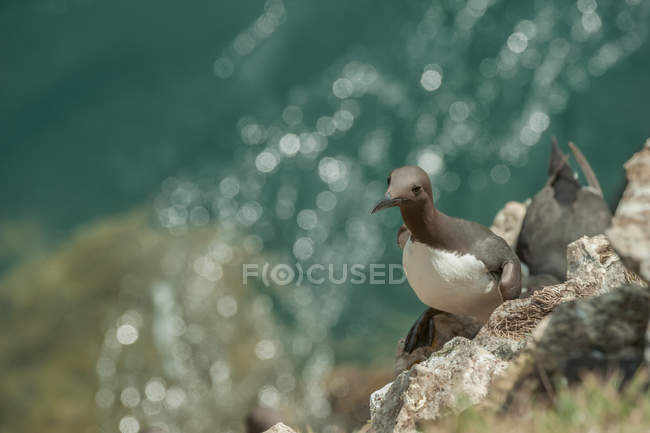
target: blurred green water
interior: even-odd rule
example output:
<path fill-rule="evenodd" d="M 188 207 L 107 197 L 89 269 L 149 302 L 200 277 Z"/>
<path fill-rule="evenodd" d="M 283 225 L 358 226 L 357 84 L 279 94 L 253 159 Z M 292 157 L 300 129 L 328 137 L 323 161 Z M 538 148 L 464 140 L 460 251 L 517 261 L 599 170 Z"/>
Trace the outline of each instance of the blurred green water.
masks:
<path fill-rule="evenodd" d="M 65 230 L 95 216 L 126 208 L 149 197 L 163 179 L 183 168 L 191 170 L 199 166 L 218 166 L 231 160 L 238 143 L 235 123 L 242 115 L 251 113 L 274 120 L 286 104 L 289 91 L 296 85 L 311 86 L 325 78 L 325 69 L 356 48 L 388 73 L 417 85 L 417 71 L 404 53 L 403 40 L 414 31 L 427 2 L 360 2 L 342 3 L 302 2 L 288 6 L 292 17 L 255 51 L 242 59 L 236 74 L 225 81 L 216 79 L 211 65 L 236 34 L 261 13 L 263 1 L 203 2 L 182 9 L 174 2 L 119 2 L 61 1 L 4 2 L 1 15 L 3 34 L 2 137 L 1 190 L 4 201 L 2 218 L 35 216 L 51 230 Z M 600 176 L 608 178 L 608 169 L 624 160 L 648 133 L 647 117 L 648 99 L 648 47 L 644 45 L 581 93 L 571 92 L 567 107 L 540 142 L 546 143 L 551 131 L 562 139 L 570 138 L 583 146 Z M 484 25 L 485 38 L 471 41 L 461 67 L 473 67 L 485 57 L 493 56 L 519 19 L 535 17 L 533 6 L 510 5 Z M 458 210 L 472 218 L 488 221 L 493 209 L 463 207 Z M 493 121 L 507 127 L 516 113 L 497 112 Z M 412 146 L 408 130 L 393 141 L 402 146 Z M 541 174 L 528 167 L 516 180 L 520 181 Z M 320 101 L 310 108 L 316 111 L 328 105 L 320 88 Z M 614 177 L 605 182 L 608 195 L 616 193 Z M 434 53 L 427 53 L 418 63 L 438 62 Z M 399 119 L 372 119 L 376 122 L 399 123 Z M 353 155 L 356 147 L 352 138 L 346 144 Z M 545 157 L 545 147 L 535 154 L 534 160 Z M 471 166 L 469 161 L 458 161 L 459 166 Z M 528 188 L 519 194 L 531 194 Z M 602 18 L 615 21 L 615 16 Z"/>
<path fill-rule="evenodd" d="M 445 212 L 488 224 L 505 201 L 529 198 L 544 181 L 550 135 L 577 143 L 590 160 L 612 204 L 623 187 L 621 165 L 650 134 L 648 111 L 650 99 L 648 25 L 648 1 L 509 2 L 465 1 L 345 2 L 194 2 L 191 6 L 168 1 L 114 2 L 53 0 L 49 1 L 5 1 L 0 7 L 2 86 L 0 90 L 0 218 L 12 233 L 40 231 L 38 236 L 20 238 L 0 258 L 4 270 L 30 256 L 43 244 L 56 245 L 81 224 L 146 203 L 156 224 L 178 236 L 203 223 L 204 213 L 211 223 L 229 221 L 263 247 L 261 253 L 276 260 L 336 263 L 400 262 L 393 241 L 397 214 L 369 218 L 369 206 L 380 196 L 389 169 L 407 163 L 424 163 L 431 171 L 439 205 Z M 394 343 L 422 308 L 408 287 L 343 286 L 274 290 L 259 288 L 273 298 L 276 312 L 289 327 L 310 340 L 325 334 L 337 361 L 390 358 Z M 337 206 L 318 205 L 316 195 L 332 190 Z M 301 223 L 300 210 L 314 212 L 317 224 Z M 299 151 L 293 147 L 289 134 L 299 134 Z M 15 221 L 31 221 L 27 230 Z M 359 344 L 366 344 L 374 349 L 359 351 Z M 149 308 L 134 302 L 133 309 Z"/>

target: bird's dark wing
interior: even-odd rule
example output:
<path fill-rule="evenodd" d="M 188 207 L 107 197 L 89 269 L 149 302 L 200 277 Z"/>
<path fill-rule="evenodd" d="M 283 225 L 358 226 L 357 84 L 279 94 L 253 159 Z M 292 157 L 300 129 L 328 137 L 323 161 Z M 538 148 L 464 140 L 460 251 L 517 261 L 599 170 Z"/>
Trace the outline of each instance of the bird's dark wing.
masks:
<path fill-rule="evenodd" d="M 472 255 L 482 262 L 496 281 L 503 300 L 519 298 L 521 290 L 521 266 L 518 257 L 504 239 L 500 237 L 484 226 L 476 222 L 450 217 L 439 211 L 438 218 L 443 219 L 448 229 L 443 234 L 439 247 L 464 254 Z"/>
<path fill-rule="evenodd" d="M 504 264 L 508 262 L 516 262 L 519 266 L 519 261 L 516 255 L 508 244 L 500 237 L 490 231 L 490 236 L 487 236 L 476 245 L 473 250 L 475 256 L 484 263 L 489 272 L 501 274 L 500 273 Z"/>
<path fill-rule="evenodd" d="M 469 233 L 474 240 L 468 252 L 472 254 L 485 264 L 487 271 L 493 275 L 498 284 L 498 289 L 503 300 L 515 299 L 520 296 L 522 278 L 520 261 L 514 252 L 504 239 L 496 235 L 486 227 L 480 224 L 467 221 L 463 223 L 464 229 L 464 233 Z"/>
<path fill-rule="evenodd" d="M 464 254 L 472 254 L 484 263 L 489 272 L 494 273 L 500 273 L 501 269 L 506 262 L 511 261 L 518 260 L 516 255 L 505 240 L 495 234 L 486 227 L 476 222 L 444 216 L 453 220 L 448 223 L 451 228 L 449 231 L 449 238 L 446 243 L 450 250 L 458 251 Z"/>

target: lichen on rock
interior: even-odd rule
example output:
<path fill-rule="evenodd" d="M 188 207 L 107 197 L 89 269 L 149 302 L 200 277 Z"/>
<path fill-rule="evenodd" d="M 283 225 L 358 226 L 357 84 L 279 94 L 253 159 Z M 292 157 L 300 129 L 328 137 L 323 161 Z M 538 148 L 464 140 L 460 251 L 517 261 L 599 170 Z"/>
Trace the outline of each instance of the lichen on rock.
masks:
<path fill-rule="evenodd" d="M 504 239 L 508 243 L 511 248 L 515 248 L 519 234 L 521 230 L 522 224 L 526 214 L 527 207 L 527 203 L 523 203 L 515 201 L 508 201 L 505 205 L 496 215 L 490 228 L 493 232 Z"/>
<path fill-rule="evenodd" d="M 524 404 L 534 393 L 549 397 L 553 395 L 555 379 L 560 376 L 570 383 L 577 382 L 586 371 L 597 372 L 605 374 L 615 371 L 622 373 L 624 380 L 630 379 L 644 361 L 644 353 L 648 352 L 646 332 L 650 310 L 650 292 L 647 287 L 629 284 L 600 296 L 568 302 L 560 306 L 539 324 L 526 348 L 515 362 L 511 364 L 506 373 L 496 379 L 490 393 L 490 405 L 496 406 Z"/>
<path fill-rule="evenodd" d="M 264 432 L 265 433 L 296 433 L 293 429 L 284 424 L 280 422 L 276 424 L 269 429 Z"/>
<path fill-rule="evenodd" d="M 650 139 L 648 139 L 643 149 L 632 157 L 625 165 L 628 184 L 614 216 L 612 226 L 606 232 L 614 247 L 621 256 L 625 264 L 632 270 L 639 273 L 646 281 L 650 281 Z"/>
<path fill-rule="evenodd" d="M 370 404 L 373 431 L 378 433 L 387 432 L 416 432 L 417 423 L 436 419 L 445 414 L 462 409 L 479 402 L 487 396 L 489 384 L 495 374 L 502 373 L 507 367 L 508 363 L 472 341 L 462 337 L 457 337 L 450 341 L 439 351 L 433 354 L 425 361 L 398 375 L 395 381 L 385 386 L 371 395 Z"/>

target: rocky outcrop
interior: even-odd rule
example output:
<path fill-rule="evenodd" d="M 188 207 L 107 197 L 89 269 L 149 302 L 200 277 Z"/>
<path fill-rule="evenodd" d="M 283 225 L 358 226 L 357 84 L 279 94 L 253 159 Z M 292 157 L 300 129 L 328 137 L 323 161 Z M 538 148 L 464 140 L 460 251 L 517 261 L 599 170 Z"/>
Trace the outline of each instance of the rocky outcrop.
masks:
<path fill-rule="evenodd" d="M 650 138 L 642 150 L 634 155 L 625 165 L 628 184 L 614 216 L 612 226 L 606 233 L 615 249 L 621 256 L 626 265 L 632 270 L 640 274 L 646 281 L 650 281 Z"/>
<path fill-rule="evenodd" d="M 264 432 L 265 433 L 296 433 L 293 429 L 284 424 L 280 422 L 276 424 L 272 427 Z"/>
<path fill-rule="evenodd" d="M 501 237 L 514 249 L 526 214 L 527 204 L 515 201 L 509 201 L 496 215 L 490 228 L 494 233 Z"/>
<path fill-rule="evenodd" d="M 562 304 L 609 293 L 624 284 L 644 284 L 636 275 L 626 269 L 604 235 L 584 237 L 570 244 L 568 250 L 568 279 L 565 283 L 547 287 L 533 293 L 529 298 L 507 301 L 495 310 L 488 322 L 473 340 L 457 337 L 445 344 L 442 349 L 431 354 L 426 360 L 399 374 L 394 381 L 372 394 L 370 403 L 372 428 L 377 432 L 413 432 L 418 423 L 434 420 L 445 414 L 458 411 L 484 400 L 488 394 L 493 380 L 504 375 L 542 320 Z M 621 297 L 617 305 L 621 307 L 632 298 Z M 595 305 L 603 305 L 609 301 L 603 300 Z M 599 315 L 592 310 L 592 316 L 596 319 Z M 558 319 L 557 323 L 571 323 Z"/>
<path fill-rule="evenodd" d="M 556 311 L 545 319 L 535 331 L 530 348 L 541 367 L 548 371 L 563 371 L 565 377 L 576 378 L 576 374 L 582 367 L 607 366 L 627 368 L 624 363 L 630 362 L 637 365 L 643 357 L 643 349 L 645 345 L 645 332 L 650 311 L 650 292 L 647 287 L 629 284 L 601 296 L 567 303 L 558 307 Z"/>
<path fill-rule="evenodd" d="M 425 361 L 402 373 L 394 381 L 371 395 L 370 402 L 373 432 L 415 432 L 417 423 L 426 420 L 434 420 L 451 411 L 459 410 L 481 401 L 486 397 L 489 383 L 494 375 L 503 372 L 509 364 L 472 341 L 462 337 L 456 337 Z"/>
<path fill-rule="evenodd" d="M 554 393 L 554 385 L 559 375 L 570 383 L 577 381 L 585 371 L 605 373 L 615 371 L 622 372 L 624 381 L 633 375 L 644 360 L 644 353 L 648 351 L 646 332 L 650 310 L 650 292 L 646 286 L 626 285 L 609 293 L 587 299 L 570 301 L 560 306 L 540 323 L 523 353 L 495 382 L 491 390 L 491 403 L 497 406 L 520 404 L 526 404 L 532 393 L 552 397 Z"/>
<path fill-rule="evenodd" d="M 606 293 L 612 289 L 628 283 L 642 283 L 637 275 L 627 270 L 605 236 L 600 235 L 592 237 L 584 237 L 570 244 L 567 250 L 568 263 L 567 282 L 547 287 L 533 293 L 530 297 L 505 302 L 493 312 L 488 322 L 479 333 L 479 337 L 487 335 L 510 338 L 517 340 L 528 337 L 537 324 L 560 304 L 577 299 Z"/>

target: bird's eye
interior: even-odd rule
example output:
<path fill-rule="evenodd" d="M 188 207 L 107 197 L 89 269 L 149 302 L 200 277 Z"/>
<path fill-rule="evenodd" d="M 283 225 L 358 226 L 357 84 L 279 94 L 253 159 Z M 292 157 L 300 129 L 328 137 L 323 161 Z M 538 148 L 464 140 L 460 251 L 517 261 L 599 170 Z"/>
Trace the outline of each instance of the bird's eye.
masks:
<path fill-rule="evenodd" d="M 412 187 L 412 192 L 416 194 L 420 192 L 422 188 L 420 187 L 422 186 L 416 185 Z"/>
<path fill-rule="evenodd" d="M 389 175 L 387 178 L 387 184 L 390 185 L 391 178 Z"/>

